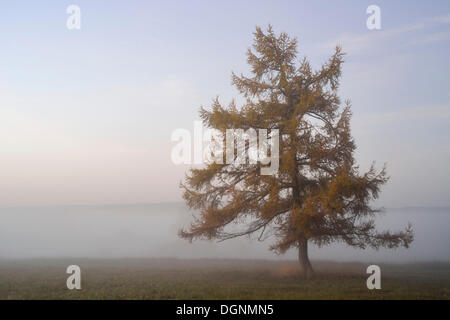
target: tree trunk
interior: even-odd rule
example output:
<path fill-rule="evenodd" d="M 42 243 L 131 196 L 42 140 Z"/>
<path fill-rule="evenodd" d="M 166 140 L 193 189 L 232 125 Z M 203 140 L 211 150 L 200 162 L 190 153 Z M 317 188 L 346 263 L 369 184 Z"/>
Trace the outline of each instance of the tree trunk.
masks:
<path fill-rule="evenodd" d="M 313 276 L 314 272 L 308 256 L 308 239 L 301 237 L 299 240 L 298 244 L 299 252 L 298 256 L 302 275 L 304 278 L 309 279 Z"/>

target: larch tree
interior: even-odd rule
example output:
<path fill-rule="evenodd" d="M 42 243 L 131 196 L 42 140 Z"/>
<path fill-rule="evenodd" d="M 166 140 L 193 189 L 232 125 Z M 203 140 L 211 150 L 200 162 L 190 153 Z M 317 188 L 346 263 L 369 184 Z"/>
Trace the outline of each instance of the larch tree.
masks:
<path fill-rule="evenodd" d="M 201 168 L 192 168 L 181 185 L 187 205 L 198 212 L 189 228 L 180 230 L 179 235 L 191 241 L 195 239 L 222 240 L 254 234 L 260 241 L 271 237 L 275 240 L 270 248 L 279 254 L 296 247 L 303 276 L 309 277 L 314 273 L 308 255 L 308 242 L 313 243 L 320 247 L 335 241 L 342 242 L 354 247 L 365 248 L 369 246 L 375 248 L 408 246 L 414 238 L 410 224 L 405 230 L 397 232 L 380 232 L 376 230 L 374 218 L 381 210 L 371 206 L 371 202 L 379 196 L 380 187 L 388 181 L 385 167 L 377 172 L 373 164 L 367 172 L 361 174 L 354 158 L 355 144 L 350 131 L 351 108 L 349 100 L 342 104 L 338 94 L 338 89 L 344 56 L 340 47 L 336 47 L 334 54 L 319 70 L 313 70 L 307 58 L 297 59 L 297 40 L 284 33 L 276 35 L 270 25 L 266 32 L 258 27 L 254 33 L 254 43 L 247 53 L 252 75 L 248 77 L 232 73 L 232 83 L 243 96 L 243 106 L 237 107 L 234 101 L 227 107 L 223 107 L 216 97 L 210 110 L 201 108 L 200 113 L 204 126 L 224 133 L 228 129 L 279 129 L 279 170 L 271 175 L 261 175 L 261 163 L 224 163 L 220 161 L 206 164 Z M 249 146 L 247 141 L 246 146 L 241 152 L 248 152 Z M 234 151 L 239 156 L 237 147 Z"/>

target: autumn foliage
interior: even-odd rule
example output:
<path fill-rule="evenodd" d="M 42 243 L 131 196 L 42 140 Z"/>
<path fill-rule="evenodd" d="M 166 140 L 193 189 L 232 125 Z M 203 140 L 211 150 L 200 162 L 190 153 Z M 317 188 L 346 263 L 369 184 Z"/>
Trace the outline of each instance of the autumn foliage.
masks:
<path fill-rule="evenodd" d="M 223 131 L 227 129 L 278 129 L 280 133 L 279 149 L 280 155 L 278 173 L 271 175 L 260 175 L 260 164 L 223 164 L 211 163 L 200 169 L 191 169 L 182 185 L 185 200 L 188 206 L 199 211 L 189 229 L 179 231 L 181 237 L 191 240 L 199 238 L 224 240 L 240 236 L 254 234 L 261 241 L 272 235 L 276 240 L 271 249 L 281 254 L 293 247 L 298 249 L 300 264 L 305 275 L 312 275 L 312 269 L 308 256 L 308 241 L 321 247 L 337 240 L 358 248 L 407 247 L 413 240 L 411 226 L 400 232 L 378 232 L 375 227 L 374 217 L 380 210 L 371 206 L 372 200 L 378 198 L 380 187 L 388 181 L 385 168 L 377 171 L 373 165 L 368 172 L 360 173 L 354 158 L 355 144 L 350 131 L 351 110 L 349 101 L 342 102 L 338 95 L 338 90 L 344 55 L 339 46 L 324 65 L 318 70 L 313 70 L 307 58 L 297 59 L 297 41 L 284 33 L 276 35 L 270 25 L 266 32 L 256 27 L 253 47 L 247 54 L 252 76 L 232 74 L 232 82 L 246 101 L 239 108 L 235 102 L 224 108 L 216 98 L 209 109 L 201 108 L 200 114 L 205 126 Z"/>

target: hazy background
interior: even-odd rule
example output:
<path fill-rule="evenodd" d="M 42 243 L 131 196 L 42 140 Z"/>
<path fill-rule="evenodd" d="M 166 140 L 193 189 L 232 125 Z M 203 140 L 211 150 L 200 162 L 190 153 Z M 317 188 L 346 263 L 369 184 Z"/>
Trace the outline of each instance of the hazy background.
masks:
<path fill-rule="evenodd" d="M 177 228 L 191 218 L 182 205 L 98 207 L 97 205 L 172 202 L 182 201 L 178 185 L 188 167 L 172 165 L 170 134 L 177 128 L 193 129 L 200 105 L 208 105 L 217 94 L 225 105 L 238 93 L 230 87 L 230 71 L 248 73 L 245 52 L 251 44 L 255 25 L 273 24 L 276 32 L 285 31 L 299 39 L 299 58 L 305 55 L 319 68 L 339 42 L 347 53 L 340 96 L 353 102 L 353 132 L 358 148 L 355 156 L 364 170 L 375 159 L 380 168 L 386 161 L 391 178 L 376 204 L 388 207 L 450 207 L 450 95 L 449 84 L 450 62 L 450 1 L 375 1 L 381 8 L 382 30 L 371 31 L 366 28 L 366 9 L 372 1 L 86 1 L 18 1 L 0 2 L 0 257 L 54 256 L 162 256 L 273 257 L 266 250 L 267 245 L 250 244 L 244 240 L 216 245 L 201 243 L 190 245 L 176 238 Z M 412 210 L 391 210 L 379 223 L 392 228 L 413 222 L 416 232 L 416 241 L 411 249 L 376 253 L 334 247 L 312 252 L 312 259 L 449 259 L 449 210 L 416 209 Z M 81 7 L 81 30 L 68 31 L 66 9 L 71 3 Z"/>
<path fill-rule="evenodd" d="M 191 244 L 177 237 L 178 228 L 189 225 L 192 212 L 187 210 L 181 202 L 148 205 L 100 206 L 39 207 L 0 209 L 2 220 L 0 226 L 0 258 L 78 257 L 103 258 L 144 257 L 213 258 L 272 259 L 297 259 L 297 252 L 291 250 L 286 255 L 279 257 L 267 250 L 271 239 L 261 243 L 255 239 L 243 238 L 226 241 L 221 243 L 198 241 Z M 354 249 L 343 245 L 334 245 L 318 249 L 313 247 L 309 253 L 313 260 L 405 262 L 438 261 L 450 261 L 450 234 L 447 229 L 450 224 L 450 208 L 403 208 L 390 210 L 377 221 L 380 228 L 397 229 L 405 227 L 408 221 L 414 225 L 415 239 L 410 249 L 382 250 L 378 251 Z"/>

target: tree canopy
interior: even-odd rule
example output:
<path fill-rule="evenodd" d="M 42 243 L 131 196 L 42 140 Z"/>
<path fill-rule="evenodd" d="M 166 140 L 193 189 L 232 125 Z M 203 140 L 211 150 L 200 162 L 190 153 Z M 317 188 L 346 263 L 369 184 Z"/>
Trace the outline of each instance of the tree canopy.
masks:
<path fill-rule="evenodd" d="M 339 45 L 326 63 L 319 70 L 313 70 L 307 58 L 298 59 L 297 40 L 284 33 L 277 35 L 270 25 L 266 31 L 258 27 L 254 33 L 254 43 L 247 53 L 247 60 L 251 70 L 250 76 L 232 74 L 232 83 L 244 98 L 243 106 L 238 107 L 234 101 L 227 106 L 222 106 L 217 97 L 209 109 L 201 108 L 200 113 L 204 126 L 222 131 L 229 129 L 279 129 L 279 170 L 272 175 L 261 175 L 261 163 L 208 163 L 204 167 L 191 169 L 181 186 L 184 190 L 184 198 L 188 206 L 199 211 L 189 228 L 180 231 L 180 236 L 189 240 L 198 239 L 213 239 L 224 240 L 244 235 L 255 234 L 261 241 L 272 235 L 276 240 L 270 248 L 278 253 L 283 253 L 291 247 L 298 248 L 301 265 L 306 273 L 312 272 L 307 253 L 307 241 L 322 246 L 338 240 L 356 248 L 407 247 L 413 240 L 411 225 L 399 232 L 377 232 L 375 224 L 375 215 L 381 210 L 370 205 L 379 195 L 380 187 L 388 181 L 386 169 L 377 170 L 373 164 L 367 172 L 361 173 L 354 159 L 355 143 L 350 132 L 351 106 L 349 101 L 341 102 L 338 91 L 345 56 Z"/>

